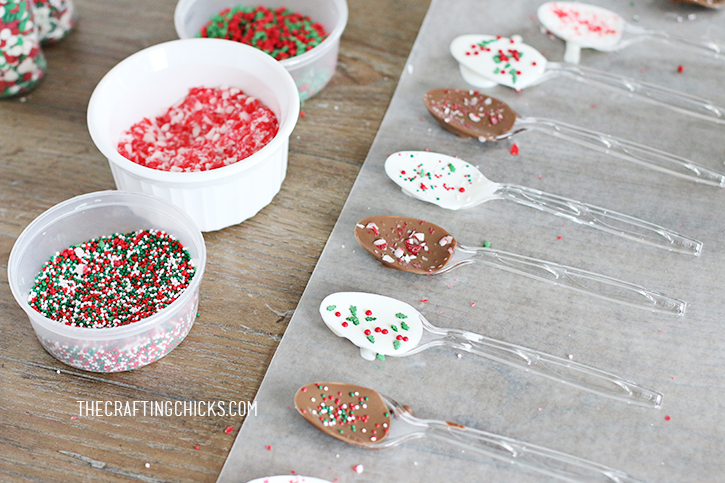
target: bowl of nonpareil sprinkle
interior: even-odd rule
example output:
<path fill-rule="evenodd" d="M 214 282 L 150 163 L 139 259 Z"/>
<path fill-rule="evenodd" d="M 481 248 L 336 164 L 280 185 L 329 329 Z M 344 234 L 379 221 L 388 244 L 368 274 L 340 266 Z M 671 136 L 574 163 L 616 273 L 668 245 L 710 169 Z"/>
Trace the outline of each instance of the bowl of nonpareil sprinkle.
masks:
<path fill-rule="evenodd" d="M 174 20 L 177 33 L 181 39 L 200 37 L 225 39 L 250 45 L 272 55 L 292 75 L 303 101 L 315 95 L 327 85 L 336 70 L 340 38 L 348 21 L 348 8 L 346 0 L 264 0 L 264 5 L 248 0 L 179 0 L 176 7 Z"/>
<path fill-rule="evenodd" d="M 180 344 L 192 328 L 197 314 L 199 289 L 206 263 L 206 250 L 202 233 L 191 218 L 171 203 L 149 195 L 118 191 L 102 191 L 78 196 L 57 204 L 41 214 L 25 228 L 15 242 L 8 261 L 8 282 L 16 301 L 26 313 L 41 345 L 53 356 L 67 365 L 87 371 L 107 373 L 137 369 L 160 359 Z"/>
<path fill-rule="evenodd" d="M 94 143 L 109 162 L 118 190 L 147 193 L 165 199 L 178 206 L 190 216 L 202 231 L 213 231 L 237 224 L 255 215 L 276 196 L 286 175 L 289 139 L 299 117 L 299 94 L 290 74 L 270 56 L 249 45 L 218 39 L 197 38 L 171 41 L 151 46 L 132 55 L 113 67 L 96 86 L 88 106 L 88 127 Z"/>

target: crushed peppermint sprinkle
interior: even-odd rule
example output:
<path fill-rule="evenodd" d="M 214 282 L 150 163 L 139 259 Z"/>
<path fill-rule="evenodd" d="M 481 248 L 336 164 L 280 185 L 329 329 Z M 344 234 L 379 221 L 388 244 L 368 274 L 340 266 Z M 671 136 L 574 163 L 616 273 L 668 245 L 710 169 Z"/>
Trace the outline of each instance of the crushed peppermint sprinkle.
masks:
<path fill-rule="evenodd" d="M 277 134 L 279 126 L 277 118 L 271 110 L 256 98 L 246 95 L 241 89 L 225 87 L 215 88 L 195 87 L 190 89 L 188 95 L 171 107 L 162 115 L 151 119 L 145 118 L 121 134 L 117 149 L 119 154 L 140 165 L 159 170 L 174 172 L 196 172 L 220 168 L 243 160 L 267 145 Z"/>
<path fill-rule="evenodd" d="M 176 300 L 188 286 L 195 273 L 195 268 L 188 251 L 175 239 L 163 231 L 149 230 L 140 230 L 129 233 L 96 238 L 56 253 L 41 269 L 28 296 L 28 302 L 35 310 L 49 318 L 69 326 L 92 328 L 108 328 L 126 325 L 153 315 Z"/>

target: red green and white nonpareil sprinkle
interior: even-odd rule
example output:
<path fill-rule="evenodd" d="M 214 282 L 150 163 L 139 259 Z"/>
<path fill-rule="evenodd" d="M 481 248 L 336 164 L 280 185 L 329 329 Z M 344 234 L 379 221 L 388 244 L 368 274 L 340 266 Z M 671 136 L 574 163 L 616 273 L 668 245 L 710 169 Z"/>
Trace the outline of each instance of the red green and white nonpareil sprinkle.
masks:
<path fill-rule="evenodd" d="M 41 269 L 29 294 L 29 305 L 48 318 L 70 326 L 94 328 L 107 328 L 123 326 L 149 317 L 172 303 L 187 288 L 195 273 L 195 267 L 188 251 L 175 239 L 163 231 L 148 230 L 139 231 L 96 238 L 56 253 Z"/>
<path fill-rule="evenodd" d="M 254 7 L 241 5 L 223 10 L 212 18 L 202 29 L 198 36 L 212 38 L 220 38 L 239 42 L 252 46 L 269 54 L 277 60 L 282 60 L 305 53 L 321 43 L 326 38 L 327 33 L 322 25 L 314 22 L 307 16 L 291 11 L 284 7 L 272 10 L 263 6 Z"/>
<path fill-rule="evenodd" d="M 30 0 L 0 0 L 0 98 L 9 97 L 27 92 L 36 86 L 45 74 L 46 66 L 46 61 L 42 51 Z"/>
<path fill-rule="evenodd" d="M 260 101 L 237 88 L 222 87 L 218 88 L 196 87 L 190 89 L 188 95 L 171 107 L 162 115 L 151 119 L 145 118 L 122 133 L 117 148 L 119 154 L 140 165 L 164 171 L 177 172 L 197 172 L 219 168 L 241 161 L 266 146 L 277 134 L 279 127 L 278 119 L 272 111 Z"/>

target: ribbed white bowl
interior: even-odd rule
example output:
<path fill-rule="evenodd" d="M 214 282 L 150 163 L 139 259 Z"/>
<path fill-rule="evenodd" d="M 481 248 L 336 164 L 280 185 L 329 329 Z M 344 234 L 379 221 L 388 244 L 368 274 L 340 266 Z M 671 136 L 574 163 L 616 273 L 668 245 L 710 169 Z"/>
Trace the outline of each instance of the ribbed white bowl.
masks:
<path fill-rule="evenodd" d="M 88 125 L 90 134 L 98 149 L 107 157 L 118 189 L 149 194 L 168 200 L 186 212 L 203 231 L 215 231 L 239 223 L 253 216 L 269 203 L 279 191 L 286 174 L 289 137 L 299 117 L 299 95 L 292 77 L 276 60 L 257 49 L 238 43 L 215 39 L 184 39 L 158 44 L 136 53 L 121 62 L 107 73 L 93 92 L 88 108 Z M 161 114 L 187 94 L 189 89 L 197 86 L 214 87 L 227 86 L 240 88 L 248 95 L 256 97 L 272 110 L 279 120 L 279 132 L 269 144 L 244 160 L 221 168 L 193 173 L 180 173 L 155 170 L 132 162 L 118 153 L 117 146 L 121 133 L 145 117 L 151 118 Z"/>

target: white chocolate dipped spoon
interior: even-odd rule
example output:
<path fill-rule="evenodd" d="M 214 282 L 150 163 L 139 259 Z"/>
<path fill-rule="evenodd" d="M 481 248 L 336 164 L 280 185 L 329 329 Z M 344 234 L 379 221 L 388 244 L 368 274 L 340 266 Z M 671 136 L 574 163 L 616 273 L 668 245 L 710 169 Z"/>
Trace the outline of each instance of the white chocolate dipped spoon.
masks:
<path fill-rule="evenodd" d="M 275 476 L 271 476 L 258 478 L 249 481 L 246 483 L 332 483 L 328 480 L 325 480 L 313 477 L 304 476 L 298 475 L 279 475 Z"/>
<path fill-rule="evenodd" d="M 541 5 L 537 11 L 538 19 L 547 30 L 566 42 L 564 61 L 575 64 L 579 64 L 581 48 L 589 48 L 602 51 L 618 51 L 636 42 L 652 39 L 679 46 L 689 50 L 722 59 L 725 46 L 714 41 L 709 40 L 678 36 L 664 31 L 651 30 L 630 24 L 615 12 L 593 5 L 577 2 L 548 2 Z"/>
<path fill-rule="evenodd" d="M 386 267 L 422 275 L 440 275 L 463 265 L 478 262 L 613 302 L 673 315 L 683 315 L 687 304 L 682 301 L 628 282 L 584 270 L 488 247 L 469 247 L 459 244 L 453 236 L 441 227 L 429 222 L 409 217 L 383 215 L 365 218 L 356 224 L 355 237 L 359 244 Z"/>
<path fill-rule="evenodd" d="M 476 91 L 447 88 L 437 88 L 429 91 L 424 95 L 423 102 L 430 113 L 441 127 L 463 138 L 475 138 L 482 142 L 504 140 L 528 130 L 542 132 L 567 141 L 632 162 L 663 173 L 703 184 L 725 188 L 725 174 L 713 170 L 681 157 L 643 145 L 551 119 L 519 116 L 513 109 L 504 102 Z"/>
<path fill-rule="evenodd" d="M 323 320 L 330 330 L 338 336 L 346 338 L 359 348 L 361 356 L 367 360 L 382 359 L 386 356 L 403 357 L 417 354 L 429 348 L 442 346 L 476 355 L 559 382 L 606 397 L 636 405 L 657 408 L 661 406 L 662 394 L 616 375 L 567 359 L 466 331 L 436 327 L 410 305 L 392 298 L 369 293 L 351 292 L 340 292 L 328 295 L 321 303 L 319 310 Z"/>
<path fill-rule="evenodd" d="M 696 256 L 701 254 L 702 243 L 655 224 L 631 216 L 523 186 L 511 184 L 500 184 L 488 179 L 475 167 L 463 160 L 438 153 L 421 151 L 401 151 L 390 155 L 385 162 L 385 172 L 408 196 L 452 210 L 470 208 L 492 200 L 508 200 L 565 218 L 574 222 L 655 247 Z"/>
<path fill-rule="evenodd" d="M 414 417 L 409 406 L 400 404 L 391 398 L 371 389 L 352 384 L 328 382 L 318 382 L 305 385 L 298 389 L 294 397 L 294 403 L 297 410 L 306 421 L 322 432 L 346 443 L 369 449 L 380 449 L 391 448 L 410 440 L 427 437 L 451 444 L 470 453 L 510 464 L 518 468 L 549 476 L 570 483 L 645 483 L 622 471 L 575 456 L 526 442 L 442 420 L 425 419 Z"/>
<path fill-rule="evenodd" d="M 474 34 L 458 36 L 450 45 L 450 52 L 459 63 L 459 69 L 464 80 L 474 86 L 484 88 L 502 85 L 519 90 L 541 83 L 552 78 L 562 76 L 600 87 L 610 88 L 629 97 L 667 108 L 677 112 L 720 124 L 725 124 L 725 108 L 716 105 L 711 101 L 679 91 L 594 69 L 567 63 L 548 62 L 542 54 L 532 47 L 522 42 L 520 37 L 516 36 L 511 38 Z"/>

